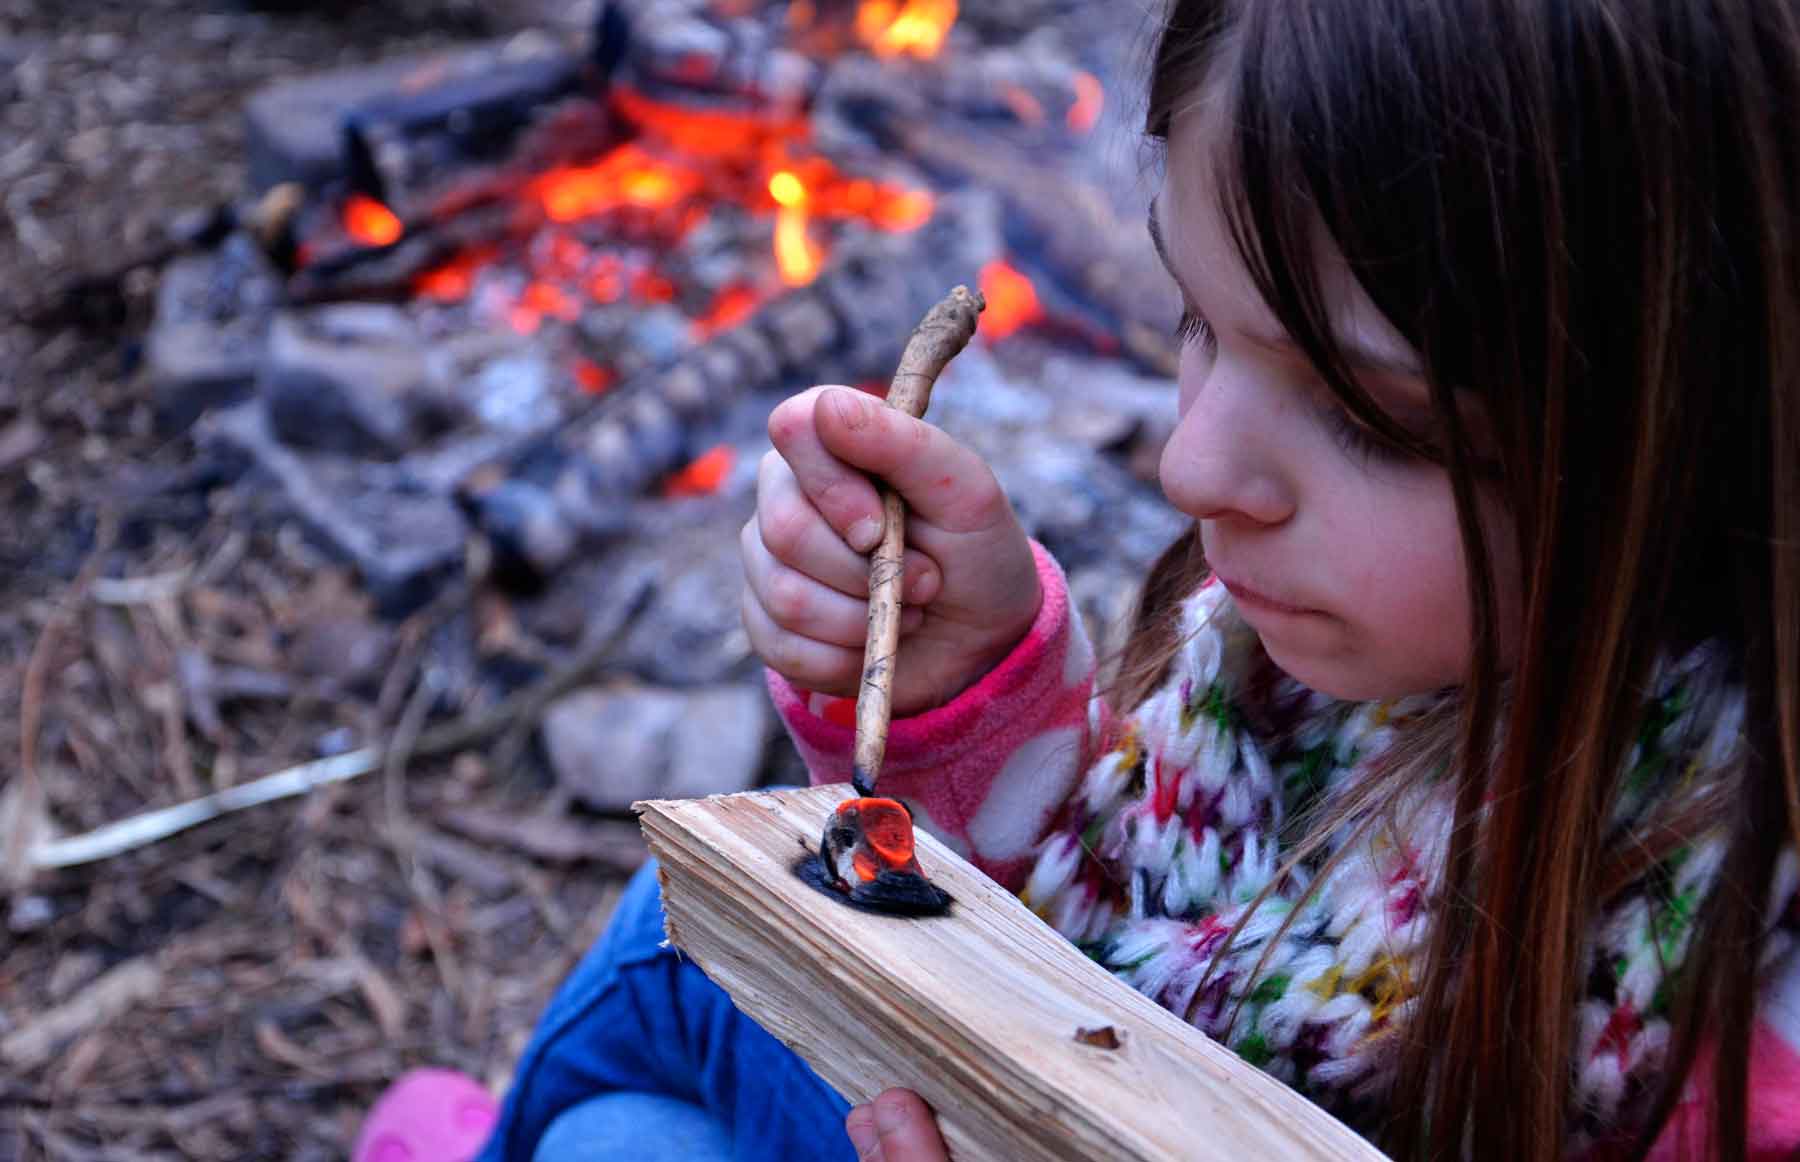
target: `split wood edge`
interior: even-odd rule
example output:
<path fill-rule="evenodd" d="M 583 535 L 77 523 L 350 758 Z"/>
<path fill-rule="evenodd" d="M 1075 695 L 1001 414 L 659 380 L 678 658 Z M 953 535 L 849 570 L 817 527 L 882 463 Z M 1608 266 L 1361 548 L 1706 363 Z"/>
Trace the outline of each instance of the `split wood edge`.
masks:
<path fill-rule="evenodd" d="M 1105 1159 L 1378 1159 L 1383 1156 L 1341 1122 L 1108 974 L 982 873 L 921 830 L 916 853 L 927 875 L 956 898 L 950 916 L 914 919 L 858 912 L 802 882 L 792 871 L 850 788 L 836 785 L 634 804 L 659 869 L 669 939 L 729 994 L 740 1009 L 801 1055 L 829 1084 L 856 1103 L 898 1084 L 918 1091 L 937 1113 L 952 1157 L 960 1162 Z"/>

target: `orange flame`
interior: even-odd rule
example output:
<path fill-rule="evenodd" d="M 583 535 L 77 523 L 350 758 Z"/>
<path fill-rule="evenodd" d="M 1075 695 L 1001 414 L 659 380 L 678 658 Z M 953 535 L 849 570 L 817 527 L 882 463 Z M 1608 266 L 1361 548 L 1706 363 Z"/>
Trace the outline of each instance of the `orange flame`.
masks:
<path fill-rule="evenodd" d="M 528 180 L 520 191 L 525 210 L 517 223 L 527 283 L 507 301 L 495 299 L 503 284 L 484 285 L 476 309 L 531 335 L 549 319 L 575 320 L 586 303 L 677 303 L 690 315 L 694 334 L 702 339 L 734 325 L 754 311 L 771 290 L 759 279 L 726 288 L 702 312 L 662 271 L 639 255 L 640 241 L 671 248 L 724 202 L 774 216 L 772 254 L 782 283 L 797 287 L 816 279 L 826 257 L 825 232 L 817 223 L 851 220 L 893 232 L 915 229 L 930 218 L 935 204 L 930 193 L 846 174 L 805 146 L 810 127 L 804 117 L 747 115 L 666 105 L 623 87 L 613 90 L 614 112 L 637 127 L 639 136 L 588 164 L 559 167 Z M 499 245 L 473 248 L 415 277 L 414 293 L 446 304 L 471 300 L 481 268 L 499 258 Z M 387 208 L 365 198 L 345 204 L 344 221 L 386 217 L 390 232 L 404 229 Z M 624 212 L 619 245 L 600 240 L 613 234 L 588 225 L 593 218 Z M 575 370 L 576 381 L 593 391 L 594 373 Z M 891 3 L 890 24 L 906 15 Z M 931 5 L 909 0 L 906 13 Z"/>
<path fill-rule="evenodd" d="M 790 286 L 801 286 L 811 282 L 822 265 L 822 249 L 807 235 L 808 215 L 808 190 L 797 175 L 790 170 L 782 170 L 771 176 L 768 186 L 771 195 L 777 203 L 774 243 L 776 261 L 783 282 Z"/>
<path fill-rule="evenodd" d="M 1075 78 L 1076 100 L 1067 111 L 1066 122 L 1070 129 L 1078 133 L 1088 133 L 1097 123 L 1104 105 L 1104 90 L 1098 78 L 1087 72 L 1079 72 Z"/>
<path fill-rule="evenodd" d="M 887 58 L 903 55 L 926 59 L 936 56 L 957 16 L 957 0 L 864 0 L 857 12 L 856 25 L 858 38 L 878 57 Z"/>
<path fill-rule="evenodd" d="M 460 302 L 471 293 L 476 272 L 495 258 L 497 251 L 495 247 L 483 246 L 464 251 L 443 264 L 425 271 L 414 280 L 413 287 L 414 293 L 440 302 Z"/>
<path fill-rule="evenodd" d="M 995 260 L 984 266 L 978 277 L 987 306 L 980 319 L 979 330 L 990 340 L 996 340 L 1012 334 L 1026 325 L 1043 317 L 1043 312 L 1034 287 L 1029 278 L 1003 261 Z"/>
<path fill-rule="evenodd" d="M 722 444 L 711 448 L 669 479 L 664 485 L 663 494 L 668 497 L 709 495 L 717 492 L 729 475 L 736 461 L 736 451 L 729 445 Z"/>
<path fill-rule="evenodd" d="M 381 202 L 362 194 L 352 194 L 343 205 L 342 219 L 345 231 L 352 239 L 367 246 L 384 246 L 393 244 L 403 236 L 404 226 L 398 216 Z"/>
<path fill-rule="evenodd" d="M 706 313 L 692 322 L 696 337 L 703 339 L 734 326 L 749 317 L 760 303 L 759 297 L 754 290 L 747 286 L 739 284 L 728 287 L 721 291 Z"/>
<path fill-rule="evenodd" d="M 613 101 L 620 114 L 682 155 L 722 159 L 754 158 L 784 143 L 803 140 L 810 134 L 810 123 L 803 117 L 770 117 L 720 110 L 700 109 L 655 101 L 623 85 L 613 91 Z"/>
<path fill-rule="evenodd" d="M 539 203 L 547 217 L 556 222 L 572 222 L 625 206 L 659 209 L 674 205 L 697 191 L 702 183 L 695 172 L 655 158 L 633 143 L 619 147 L 593 165 L 564 167 L 542 174 L 527 186 L 527 195 Z"/>

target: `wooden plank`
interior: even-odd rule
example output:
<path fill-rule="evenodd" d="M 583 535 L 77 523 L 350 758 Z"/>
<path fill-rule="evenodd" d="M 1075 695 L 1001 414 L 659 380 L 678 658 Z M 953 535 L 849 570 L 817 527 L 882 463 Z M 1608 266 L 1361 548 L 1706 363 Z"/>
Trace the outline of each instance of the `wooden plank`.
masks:
<path fill-rule="evenodd" d="M 817 846 L 825 818 L 850 791 L 844 786 L 635 804 L 660 871 L 669 938 L 730 994 L 738 1007 L 799 1053 L 837 1090 L 858 1103 L 895 1084 L 916 1090 L 936 1110 L 953 1158 L 963 1162 L 1051 1159 L 1380 1159 L 1382 1155 L 1342 1123 L 1105 972 L 990 879 L 922 831 L 917 855 L 925 872 L 956 899 L 949 916 L 911 919 L 855 911 L 802 882 L 791 868 Z M 1117 1048 L 1086 1044 L 1077 1032 L 1112 1027 Z"/>

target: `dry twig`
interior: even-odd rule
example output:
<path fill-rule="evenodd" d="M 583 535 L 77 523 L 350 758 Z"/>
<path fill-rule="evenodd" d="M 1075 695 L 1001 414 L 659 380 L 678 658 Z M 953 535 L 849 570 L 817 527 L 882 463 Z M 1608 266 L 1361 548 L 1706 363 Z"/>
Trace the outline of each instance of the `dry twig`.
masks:
<path fill-rule="evenodd" d="M 145 812 L 80 835 L 38 844 L 28 850 L 25 863 L 31 869 L 63 868 L 100 861 L 146 846 L 222 816 L 273 801 L 300 795 L 322 786 L 357 778 L 381 768 L 390 747 L 382 744 L 307 763 L 166 808 Z M 551 702 L 585 682 L 608 659 L 651 597 L 648 587 L 625 606 L 616 624 L 558 669 L 531 686 L 519 690 L 485 712 L 471 714 L 419 734 L 413 757 L 451 753 L 480 743 L 521 720 L 536 720 Z"/>

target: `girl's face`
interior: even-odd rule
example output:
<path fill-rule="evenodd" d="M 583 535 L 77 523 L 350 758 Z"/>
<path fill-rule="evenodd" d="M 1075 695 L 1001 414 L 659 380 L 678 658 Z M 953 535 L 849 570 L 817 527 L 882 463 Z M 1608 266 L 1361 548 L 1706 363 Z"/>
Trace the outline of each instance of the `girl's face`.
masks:
<path fill-rule="evenodd" d="M 1161 456 L 1161 485 L 1171 502 L 1199 521 L 1206 558 L 1277 665 L 1304 684 L 1336 698 L 1367 699 L 1428 692 L 1465 681 L 1471 656 L 1472 621 L 1460 535 L 1449 475 L 1435 464 L 1387 449 L 1345 410 L 1267 309 L 1237 254 L 1219 206 L 1214 174 L 1221 143 L 1218 101 L 1202 101 L 1175 118 L 1168 143 L 1166 182 L 1151 212 L 1151 227 L 1184 300 L 1183 348 L 1179 374 L 1179 424 Z M 1417 354 L 1379 314 L 1334 253 L 1321 260 L 1322 286 L 1338 341 L 1361 386 L 1403 427 L 1429 440 L 1437 426 Z M 1481 504 L 1486 541 L 1496 572 L 1501 659 L 1509 668 L 1517 647 L 1519 573 L 1511 522 L 1485 487 Z M 1489 438 L 1477 400 L 1458 403 L 1478 455 Z"/>

